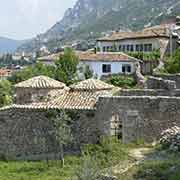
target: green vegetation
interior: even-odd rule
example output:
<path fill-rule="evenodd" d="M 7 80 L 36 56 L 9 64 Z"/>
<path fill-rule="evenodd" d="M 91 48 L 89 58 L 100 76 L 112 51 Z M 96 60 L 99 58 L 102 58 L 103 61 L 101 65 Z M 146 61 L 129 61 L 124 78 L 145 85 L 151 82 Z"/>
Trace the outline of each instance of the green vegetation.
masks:
<path fill-rule="evenodd" d="M 106 80 L 106 82 L 115 86 L 123 88 L 132 88 L 136 86 L 136 82 L 132 76 L 118 75 L 112 75 L 111 77 Z"/>
<path fill-rule="evenodd" d="M 161 51 L 158 50 L 154 51 L 150 53 L 136 52 L 129 52 L 128 55 L 136 58 L 142 60 L 146 61 L 149 60 L 159 60 L 160 58 L 160 52 Z"/>
<path fill-rule="evenodd" d="M 26 68 L 25 69 L 13 74 L 9 79 L 13 84 L 26 80 L 35 76 L 44 75 L 55 79 L 63 82 L 67 84 L 68 85 L 76 81 L 76 75 L 77 69 L 78 59 L 75 54 L 70 48 L 66 49 L 64 55 L 61 56 L 56 62 L 56 66 L 52 66 L 41 64 L 43 63 L 38 63 L 34 65 L 29 66 Z"/>
<path fill-rule="evenodd" d="M 1 80 L 0 83 L 0 107 L 8 105 L 12 103 L 12 94 L 13 92 L 11 83 L 7 80 Z"/>
<path fill-rule="evenodd" d="M 21 66 L 28 65 L 32 64 L 32 62 L 24 60 L 23 58 L 20 60 L 14 60 L 12 56 L 12 54 L 7 54 L 9 53 L 5 54 L 0 58 L 0 67 L 10 67 L 20 65 Z"/>
<path fill-rule="evenodd" d="M 57 155 L 59 152 L 60 156 L 59 158 L 61 161 L 61 167 L 64 167 L 64 146 L 71 143 L 73 138 L 72 139 L 71 127 L 69 125 L 71 121 L 71 119 L 68 115 L 68 114 L 63 111 L 56 113 L 56 116 L 52 119 L 54 130 L 52 131 L 51 129 L 51 133 L 54 135 L 55 139 L 55 144 L 54 144 L 56 151 Z"/>
<path fill-rule="evenodd" d="M 85 67 L 85 69 L 84 73 L 85 79 L 89 79 L 93 77 L 93 72 L 87 64 Z"/>
<path fill-rule="evenodd" d="M 99 144 L 95 145 L 86 145 L 83 149 L 82 155 L 72 156 L 65 156 L 65 164 L 63 168 L 60 161 L 49 161 L 48 163 L 45 161 L 28 162 L 22 161 L 16 162 L 12 161 L 0 162 L 0 180 L 33 180 L 35 179 L 42 180 L 95 180 L 99 172 L 104 172 L 109 173 L 116 176 L 121 180 L 136 180 L 140 179 L 151 180 L 157 180 L 161 179 L 170 180 L 179 180 L 180 176 L 180 153 L 173 153 L 163 150 L 158 146 L 158 148 L 143 144 L 138 145 L 134 144 L 124 145 L 118 140 L 114 138 L 110 139 L 106 139 L 102 140 Z M 134 157 L 128 153 L 133 150 L 137 150 L 145 147 L 149 149 L 149 151 L 145 153 L 146 160 L 137 165 L 135 165 L 128 170 L 122 174 L 118 174 L 113 171 L 114 167 L 128 166 L 136 161 Z"/>
<path fill-rule="evenodd" d="M 78 180 L 78 176 L 83 176 L 83 172 L 79 174 L 79 170 L 85 168 L 86 161 L 88 156 L 96 161 L 97 168 L 104 169 L 102 168 L 107 168 L 112 165 L 116 165 L 119 161 L 124 160 L 129 158 L 127 151 L 130 147 L 126 145 L 123 145 L 120 141 L 107 139 L 102 141 L 99 145 L 87 145 L 84 149 L 83 153 L 81 153 L 85 155 L 79 156 L 65 156 L 65 166 L 62 168 L 59 161 L 49 161 L 49 164 L 45 161 L 39 162 L 0 162 L 0 180 L 32 180 L 36 179 L 43 180 L 71 180 L 72 177 Z M 93 167 L 91 172 L 95 170 Z M 86 179 L 81 179 L 84 180 Z"/>
<path fill-rule="evenodd" d="M 44 75 L 54 78 L 55 67 L 53 66 L 48 66 L 41 63 L 37 63 L 37 64 L 29 66 L 23 70 L 13 74 L 9 79 L 13 84 L 19 83 L 20 82 L 26 80 L 35 76 Z"/>
<path fill-rule="evenodd" d="M 60 56 L 58 60 L 55 62 L 56 66 L 56 71 L 55 78 L 60 81 L 66 83 L 68 85 L 72 84 L 75 80 L 77 77 L 77 66 L 79 62 L 79 58 L 78 58 L 73 50 L 69 48 L 67 48 L 66 50 L 65 48 L 64 54 Z"/>
<path fill-rule="evenodd" d="M 168 58 L 165 64 L 165 66 L 163 70 L 162 71 L 162 72 L 171 73 L 169 74 L 173 73 L 171 74 L 176 73 L 180 73 L 180 49 L 178 49 L 173 55 L 173 56 Z"/>
<path fill-rule="evenodd" d="M 179 153 L 173 154 L 169 152 L 164 152 L 165 158 L 160 157 L 155 160 L 152 160 L 154 159 L 144 161 L 143 163 L 138 166 L 135 166 L 132 168 L 127 172 L 122 175 L 119 176 L 119 179 L 124 180 L 128 179 L 129 180 L 136 180 L 140 179 L 151 180 L 158 180 L 162 179 L 167 180 L 179 180 L 180 178 L 180 155 Z"/>

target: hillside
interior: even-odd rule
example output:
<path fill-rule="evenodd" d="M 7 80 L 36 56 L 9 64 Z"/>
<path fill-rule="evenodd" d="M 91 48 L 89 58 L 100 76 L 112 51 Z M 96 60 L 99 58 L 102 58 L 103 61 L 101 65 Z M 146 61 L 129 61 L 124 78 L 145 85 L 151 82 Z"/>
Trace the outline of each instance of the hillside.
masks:
<path fill-rule="evenodd" d="M 24 43 L 24 41 L 20 41 L 7 38 L 1 37 L 0 38 L 0 53 L 4 53 L 8 52 L 11 53 L 15 51 L 20 45 Z"/>
<path fill-rule="evenodd" d="M 106 33 L 108 31 L 120 29 L 121 30 L 136 30 L 141 29 L 145 27 L 154 25 L 158 24 L 167 18 L 174 16 L 179 15 L 180 11 L 180 1 L 178 0 L 120 0 L 78 0 L 74 7 L 70 9 L 68 9 L 64 15 L 64 17 L 44 34 L 37 36 L 34 40 L 27 44 L 25 44 L 18 50 L 32 50 L 37 48 L 43 44 L 47 45 L 51 49 L 57 46 L 59 46 L 67 42 L 71 42 L 79 40 L 91 40 L 96 38 L 102 35 L 102 32 Z"/>

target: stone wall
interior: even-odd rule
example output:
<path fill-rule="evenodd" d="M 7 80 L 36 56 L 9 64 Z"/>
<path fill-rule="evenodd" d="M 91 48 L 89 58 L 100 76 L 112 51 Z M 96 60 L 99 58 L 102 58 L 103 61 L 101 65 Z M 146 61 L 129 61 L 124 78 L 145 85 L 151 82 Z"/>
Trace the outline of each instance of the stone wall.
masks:
<path fill-rule="evenodd" d="M 169 75 L 158 74 L 160 75 L 156 74 L 153 76 L 161 78 L 165 80 L 171 80 L 176 82 L 176 88 L 179 89 L 180 89 L 180 74 L 167 74 Z"/>
<path fill-rule="evenodd" d="M 60 91 L 62 90 L 63 92 L 63 89 L 55 88 L 15 88 L 15 100 L 16 104 L 24 104 L 38 102 L 42 102 L 48 99 L 49 97 L 50 99 L 50 94 L 48 94 L 54 90 Z"/>
<path fill-rule="evenodd" d="M 146 82 L 147 89 L 165 89 L 170 91 L 176 89 L 177 85 L 176 87 L 176 81 L 170 80 L 166 80 L 161 78 L 155 77 L 151 77 L 153 76 L 149 77 L 147 81 Z"/>
<path fill-rule="evenodd" d="M 42 110 L 10 109 L 0 111 L 0 154 L 5 154 L 15 159 L 27 159 L 34 160 L 50 158 L 55 158 L 52 155 L 56 154 L 55 144 L 55 139 L 52 134 L 53 126 L 51 118 L 50 120 L 51 111 Z M 94 118 L 94 111 L 84 111 L 82 112 L 73 112 L 77 114 L 77 117 L 79 113 L 80 117 L 72 122 L 73 138 L 73 143 L 68 146 L 66 150 L 69 151 L 73 150 L 78 150 L 80 145 L 87 143 L 96 143 L 98 135 L 97 136 L 97 131 L 96 125 L 93 120 Z"/>
<path fill-rule="evenodd" d="M 123 141 L 126 143 L 138 140 L 138 139 L 142 139 L 148 142 L 151 142 L 159 139 L 161 132 L 166 129 L 173 126 L 176 124 L 180 126 L 180 98 L 172 97 L 150 97 L 145 96 L 139 97 L 134 96 L 130 97 L 120 96 L 118 97 L 100 97 L 98 105 L 98 113 L 97 118 L 100 123 L 104 129 L 100 128 L 104 134 L 108 134 L 111 128 L 109 123 L 113 115 L 115 114 L 119 115 L 119 120 L 122 121 Z"/>
<path fill-rule="evenodd" d="M 144 60 L 141 64 L 141 73 L 144 75 L 152 75 L 153 74 L 153 70 L 159 65 L 159 61 L 157 60 Z"/>
<path fill-rule="evenodd" d="M 116 95 L 121 96 L 171 96 L 180 97 L 180 89 L 175 89 L 171 91 L 166 90 L 162 89 L 124 89 L 120 90 L 117 94 L 116 92 Z"/>

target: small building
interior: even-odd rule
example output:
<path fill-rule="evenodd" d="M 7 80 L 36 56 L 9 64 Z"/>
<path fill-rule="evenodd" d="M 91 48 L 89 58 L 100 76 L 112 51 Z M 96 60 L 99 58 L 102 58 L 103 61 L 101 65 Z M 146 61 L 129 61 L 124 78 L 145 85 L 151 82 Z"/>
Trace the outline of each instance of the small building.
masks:
<path fill-rule="evenodd" d="M 38 102 L 48 101 L 48 99 L 51 99 L 54 93 L 52 92 L 57 91 L 63 91 L 66 89 L 66 85 L 63 83 L 50 78 L 45 76 L 37 76 L 25 81 L 19 83 L 15 85 L 16 103 L 19 104 L 24 104 Z"/>
<path fill-rule="evenodd" d="M 133 32 L 115 32 L 108 36 L 97 39 L 97 46 L 99 50 L 100 48 L 100 52 L 116 51 L 129 52 L 140 52 L 149 53 L 154 51 L 155 50 L 160 50 L 161 58 L 163 58 L 165 54 L 170 54 L 170 49 L 171 47 L 174 52 L 176 50 L 178 46 L 177 42 L 178 38 L 175 34 L 173 34 L 171 29 L 172 25 L 173 24 L 167 25 L 169 24 L 162 24 L 164 25 L 160 25 L 152 27 L 147 28 L 141 31 Z M 172 37 L 171 42 L 172 40 L 172 47 L 169 46 L 171 46 L 170 37 Z"/>
<path fill-rule="evenodd" d="M 87 64 L 88 65 L 95 75 L 99 78 L 100 78 L 103 76 L 105 76 L 115 74 L 132 74 L 135 72 L 135 68 L 137 63 L 141 61 L 137 59 L 121 52 L 115 52 L 117 53 L 111 52 L 98 52 L 96 53 L 87 51 L 83 52 L 82 51 L 80 52 L 76 52 L 76 53 L 80 60 L 79 66 L 79 74 L 83 73 L 83 66 L 84 68 Z M 62 56 L 62 53 L 58 53 L 60 54 L 54 54 L 44 57 L 39 58 L 38 61 L 48 65 L 54 65 L 55 59 L 56 61 L 61 54 Z"/>

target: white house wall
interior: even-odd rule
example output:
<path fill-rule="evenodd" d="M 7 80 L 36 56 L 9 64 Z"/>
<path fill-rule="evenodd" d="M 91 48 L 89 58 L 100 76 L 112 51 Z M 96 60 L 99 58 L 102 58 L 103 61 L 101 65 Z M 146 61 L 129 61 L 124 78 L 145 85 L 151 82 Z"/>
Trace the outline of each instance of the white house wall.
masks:
<path fill-rule="evenodd" d="M 131 73 L 129 74 L 133 74 L 135 70 L 135 67 L 133 62 L 112 62 L 106 61 L 108 62 L 104 61 L 84 61 L 80 63 L 79 66 L 87 65 L 89 66 L 92 71 L 93 69 L 94 74 L 98 76 L 98 78 L 99 78 L 104 75 L 116 74 L 123 73 L 122 70 L 122 65 L 130 65 L 131 67 Z M 103 73 L 102 69 L 102 65 L 104 64 L 111 64 L 111 73 Z"/>
<path fill-rule="evenodd" d="M 111 41 L 101 41 L 100 43 L 100 40 L 97 44 L 97 45 L 100 49 L 101 52 L 103 52 L 103 47 L 111 46 L 115 46 L 114 45 L 118 48 L 121 45 L 130 45 L 128 44 L 134 45 L 134 49 L 135 49 L 135 45 L 138 44 L 152 44 L 152 48 L 155 49 L 159 49 L 161 46 L 158 38 L 148 38 L 146 39 L 137 39 L 127 40 L 113 41 L 109 42 Z"/>

